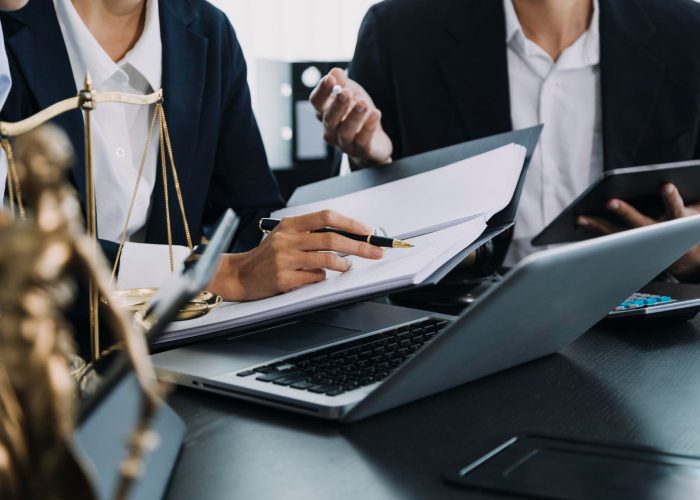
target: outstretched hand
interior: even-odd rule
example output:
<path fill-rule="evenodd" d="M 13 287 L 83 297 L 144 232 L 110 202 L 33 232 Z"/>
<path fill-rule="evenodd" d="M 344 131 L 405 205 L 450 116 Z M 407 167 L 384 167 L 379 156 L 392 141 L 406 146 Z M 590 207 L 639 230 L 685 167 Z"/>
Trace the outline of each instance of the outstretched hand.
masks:
<path fill-rule="evenodd" d="M 381 125 L 381 114 L 364 88 L 348 77 L 343 69 L 333 68 L 320 82 L 310 96 L 310 101 L 316 111 L 317 118 L 324 124 L 324 140 L 329 144 L 337 147 L 347 154 L 353 163 L 359 166 L 390 163 L 393 150 L 393 144 Z"/>

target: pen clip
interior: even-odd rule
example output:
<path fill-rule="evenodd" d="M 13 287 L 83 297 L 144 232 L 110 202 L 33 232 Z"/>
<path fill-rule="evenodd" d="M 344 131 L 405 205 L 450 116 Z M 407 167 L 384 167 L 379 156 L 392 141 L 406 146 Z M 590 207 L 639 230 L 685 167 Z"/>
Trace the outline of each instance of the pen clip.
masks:
<path fill-rule="evenodd" d="M 263 228 L 263 222 L 267 219 L 261 218 L 258 223 L 258 227 L 261 232 L 265 234 L 269 234 L 271 231 Z"/>

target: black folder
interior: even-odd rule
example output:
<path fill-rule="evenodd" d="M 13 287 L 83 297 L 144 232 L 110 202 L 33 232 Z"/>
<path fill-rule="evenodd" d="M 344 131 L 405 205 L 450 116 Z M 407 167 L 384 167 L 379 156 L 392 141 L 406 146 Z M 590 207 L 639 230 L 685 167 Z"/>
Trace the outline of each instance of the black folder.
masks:
<path fill-rule="evenodd" d="M 533 127 L 492 136 L 455 145 L 398 160 L 389 165 L 377 166 L 360 170 L 346 176 L 332 178 L 297 188 L 288 202 L 288 206 L 295 206 L 324 200 L 348 194 L 440 168 L 462 160 L 470 158 L 513 143 L 521 145 L 527 149 L 525 161 L 519 181 L 510 204 L 489 220 L 487 229 L 480 238 L 450 261 L 420 286 L 434 285 L 440 281 L 472 252 L 482 245 L 511 227 L 514 223 L 526 175 L 535 149 L 539 141 L 543 126 L 538 125 Z"/>
<path fill-rule="evenodd" d="M 542 125 L 530 128 L 477 140 L 402 159 L 387 166 L 379 166 L 362 170 L 343 177 L 336 177 L 297 188 L 287 205 L 294 206 L 326 200 L 433 170 L 514 143 L 524 146 L 527 151 L 522 173 L 510 204 L 491 218 L 487 228 L 481 236 L 419 285 L 409 285 L 388 291 L 368 291 L 366 295 L 340 300 L 331 304 L 317 306 L 234 328 L 200 334 L 193 337 L 175 338 L 162 337 L 153 347 L 155 352 L 168 348 L 189 344 L 220 336 L 224 334 L 241 333 L 305 316 L 311 313 L 371 299 L 393 293 L 403 292 L 437 284 L 471 253 L 487 242 L 513 225 L 528 166 L 542 130 Z"/>

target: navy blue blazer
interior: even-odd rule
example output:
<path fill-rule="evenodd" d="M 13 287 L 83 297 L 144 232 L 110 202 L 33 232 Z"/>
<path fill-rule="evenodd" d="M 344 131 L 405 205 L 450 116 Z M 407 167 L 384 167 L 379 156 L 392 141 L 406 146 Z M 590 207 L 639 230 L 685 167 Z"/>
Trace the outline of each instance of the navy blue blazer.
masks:
<path fill-rule="evenodd" d="M 244 57 L 231 24 L 223 13 L 204 0 L 159 0 L 162 44 L 164 106 L 170 132 L 188 220 L 193 238 L 199 240 L 205 226 L 214 222 L 230 206 L 241 218 L 241 226 L 234 245 L 233 251 L 247 250 L 259 244 L 261 235 L 257 227 L 257 220 L 284 204 L 278 186 L 269 168 L 258 127 L 252 111 Z M 77 91 L 52 0 L 32 0 L 19 11 L 0 14 L 13 80 L 12 90 L 0 115 L 4 121 L 19 121 L 60 100 L 75 96 Z M 68 133 L 77 153 L 77 160 L 72 172 L 72 179 L 84 199 L 85 190 L 83 120 L 80 110 L 65 114 L 54 121 Z M 157 181 L 152 198 L 152 210 L 147 225 L 146 241 L 150 243 L 167 243 L 162 176 L 156 176 Z M 176 244 L 186 244 L 179 208 L 171 203 L 173 236 Z M 110 258 L 117 246 L 106 241 L 103 245 Z M 174 187 L 170 186 L 170 201 L 175 199 Z"/>
<path fill-rule="evenodd" d="M 363 23 L 349 75 L 365 87 L 383 114 L 382 123 L 395 145 L 394 157 L 399 158 L 506 131 L 512 130 L 507 59 L 505 16 L 502 0 L 386 0 L 371 8 Z M 700 5 L 690 0 L 600 0 L 601 81 L 605 169 L 700 158 Z"/>

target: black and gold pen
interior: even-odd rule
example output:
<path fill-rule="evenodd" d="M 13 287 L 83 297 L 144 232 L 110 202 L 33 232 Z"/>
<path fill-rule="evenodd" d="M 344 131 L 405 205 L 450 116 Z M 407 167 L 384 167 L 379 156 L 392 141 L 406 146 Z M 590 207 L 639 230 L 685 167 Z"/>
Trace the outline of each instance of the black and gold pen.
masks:
<path fill-rule="evenodd" d="M 332 228 L 323 228 L 311 232 L 318 233 L 324 233 L 331 232 L 356 241 L 363 241 L 375 246 L 389 248 L 411 248 L 414 246 L 407 242 L 395 239 L 373 235 L 359 235 Z M 259 223 L 259 227 L 262 232 L 268 233 L 275 229 L 280 222 L 278 219 L 262 218 Z"/>

